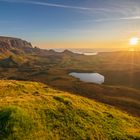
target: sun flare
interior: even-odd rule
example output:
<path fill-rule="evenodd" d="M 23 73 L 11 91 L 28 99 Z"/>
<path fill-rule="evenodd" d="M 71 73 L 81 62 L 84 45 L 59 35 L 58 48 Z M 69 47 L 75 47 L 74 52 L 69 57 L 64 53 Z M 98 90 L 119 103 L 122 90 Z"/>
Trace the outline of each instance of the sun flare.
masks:
<path fill-rule="evenodd" d="M 132 37 L 130 40 L 130 45 L 137 45 L 139 41 L 140 40 L 136 37 Z"/>

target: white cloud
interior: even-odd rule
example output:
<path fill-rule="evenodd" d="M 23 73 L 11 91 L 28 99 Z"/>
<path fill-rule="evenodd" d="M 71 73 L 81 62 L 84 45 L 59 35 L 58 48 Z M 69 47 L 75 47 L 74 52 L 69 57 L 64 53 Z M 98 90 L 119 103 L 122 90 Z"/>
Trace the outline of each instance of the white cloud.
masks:
<path fill-rule="evenodd" d="M 57 4 L 45 2 L 33 1 L 19 0 L 0 0 L 2 2 L 17 3 L 23 3 L 35 5 L 45 6 L 54 7 L 62 8 L 71 9 L 80 10 L 95 11 L 101 11 L 110 12 L 110 10 L 105 8 L 92 8 L 86 7 L 72 6 L 69 5 Z"/>
<path fill-rule="evenodd" d="M 113 18 L 103 18 L 92 20 L 88 20 L 85 22 L 101 22 L 110 21 L 114 21 L 127 20 L 140 20 L 140 16 L 130 16 L 132 17 L 127 17 Z"/>

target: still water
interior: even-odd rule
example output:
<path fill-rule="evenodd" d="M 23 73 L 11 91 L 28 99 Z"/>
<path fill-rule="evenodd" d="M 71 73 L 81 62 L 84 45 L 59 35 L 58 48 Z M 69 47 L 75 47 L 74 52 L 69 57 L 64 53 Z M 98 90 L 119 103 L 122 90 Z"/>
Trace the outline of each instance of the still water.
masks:
<path fill-rule="evenodd" d="M 100 84 L 104 83 L 105 79 L 106 78 L 102 75 L 98 73 L 79 73 L 73 72 L 68 75 L 70 75 L 76 78 L 80 79 L 80 81 L 86 82 L 97 83 L 95 84 Z"/>

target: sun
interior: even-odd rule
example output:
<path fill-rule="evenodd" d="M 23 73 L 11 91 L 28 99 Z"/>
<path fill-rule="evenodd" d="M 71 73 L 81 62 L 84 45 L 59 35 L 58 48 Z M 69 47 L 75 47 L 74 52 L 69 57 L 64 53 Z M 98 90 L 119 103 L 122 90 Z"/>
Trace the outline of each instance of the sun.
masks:
<path fill-rule="evenodd" d="M 130 40 L 130 45 L 137 45 L 139 41 L 139 38 L 135 37 L 132 37 Z"/>

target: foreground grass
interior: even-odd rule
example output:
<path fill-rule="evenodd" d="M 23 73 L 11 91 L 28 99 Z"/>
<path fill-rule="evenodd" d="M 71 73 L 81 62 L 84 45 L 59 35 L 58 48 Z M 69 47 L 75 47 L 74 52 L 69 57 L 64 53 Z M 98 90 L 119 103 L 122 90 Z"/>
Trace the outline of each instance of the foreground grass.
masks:
<path fill-rule="evenodd" d="M 56 140 L 62 139 L 67 140 L 72 139 L 79 140 L 83 139 L 107 140 L 127 140 L 140 139 L 140 120 L 109 106 L 78 96 L 71 95 L 71 94 L 55 90 L 54 90 L 43 84 L 34 82 L 5 81 L 0 81 L 0 140 L 47 140 L 52 139 Z"/>

